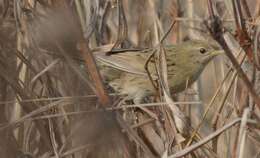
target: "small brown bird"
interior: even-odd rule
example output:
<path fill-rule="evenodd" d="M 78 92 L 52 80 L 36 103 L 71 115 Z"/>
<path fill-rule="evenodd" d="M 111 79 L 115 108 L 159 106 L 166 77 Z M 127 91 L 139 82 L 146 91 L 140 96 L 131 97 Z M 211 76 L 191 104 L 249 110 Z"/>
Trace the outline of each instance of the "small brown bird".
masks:
<path fill-rule="evenodd" d="M 148 77 L 147 73 L 145 69 L 145 64 L 148 59 L 154 51 L 156 49 L 146 49 L 139 51 L 132 51 L 120 53 L 109 55 L 104 55 L 97 54 L 96 57 L 99 62 L 101 69 L 101 73 L 109 84 L 112 87 L 118 92 L 125 94 L 129 94 L 127 95 L 136 102 L 140 102 L 146 96 L 154 94 L 155 90 L 154 87 Z M 168 45 L 164 46 L 166 52 L 166 56 L 168 73 L 168 81 L 170 89 L 173 93 L 177 93 L 183 91 L 186 87 L 187 79 L 189 87 L 199 76 L 208 63 L 216 56 L 224 52 L 216 49 L 206 42 L 198 40 L 191 40 L 175 45 Z M 155 67 L 153 63 L 156 62 L 152 59 L 148 65 L 149 71 L 151 74 L 153 80 L 157 80 L 157 72 Z"/>

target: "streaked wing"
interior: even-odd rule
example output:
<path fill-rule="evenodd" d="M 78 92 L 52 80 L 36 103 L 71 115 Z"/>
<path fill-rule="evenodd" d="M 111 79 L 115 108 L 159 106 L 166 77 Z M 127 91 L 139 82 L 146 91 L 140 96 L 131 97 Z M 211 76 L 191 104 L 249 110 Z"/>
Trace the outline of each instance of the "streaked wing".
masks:
<path fill-rule="evenodd" d="M 145 67 L 145 62 L 149 56 L 149 54 L 144 52 L 139 52 L 133 51 L 135 52 L 127 52 L 109 55 L 105 55 L 104 53 L 96 53 L 94 54 L 97 60 L 105 65 L 127 72 L 140 75 L 144 75 L 147 76 L 147 74 L 144 67 Z"/>

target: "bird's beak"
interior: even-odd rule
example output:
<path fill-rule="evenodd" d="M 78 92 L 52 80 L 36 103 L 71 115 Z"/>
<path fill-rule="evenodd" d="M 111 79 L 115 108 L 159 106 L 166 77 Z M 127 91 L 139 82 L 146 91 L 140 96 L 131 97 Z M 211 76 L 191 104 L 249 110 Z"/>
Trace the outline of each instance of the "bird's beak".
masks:
<path fill-rule="evenodd" d="M 212 54 L 214 56 L 220 55 L 225 53 L 224 50 L 215 50 L 217 51 L 212 51 L 211 55 Z"/>

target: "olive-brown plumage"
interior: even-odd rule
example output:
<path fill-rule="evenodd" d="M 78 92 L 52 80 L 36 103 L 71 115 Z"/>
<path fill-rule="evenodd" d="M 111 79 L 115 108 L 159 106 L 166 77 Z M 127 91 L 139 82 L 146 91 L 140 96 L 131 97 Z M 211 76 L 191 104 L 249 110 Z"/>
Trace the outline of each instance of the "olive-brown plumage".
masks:
<path fill-rule="evenodd" d="M 145 68 L 145 64 L 150 55 L 153 53 L 154 49 L 147 49 L 140 51 L 131 51 L 117 54 L 107 55 L 98 55 L 96 56 L 102 68 L 101 72 L 104 77 L 113 88 L 117 91 L 121 93 L 127 94 L 134 99 L 138 98 L 140 99 L 148 95 L 153 94 L 155 90 L 148 77 Z M 212 46 L 205 42 L 197 40 L 192 40 L 176 45 L 168 45 L 164 46 L 166 53 L 166 57 L 168 73 L 168 81 L 170 89 L 175 93 L 183 91 L 185 89 L 187 80 L 190 86 L 199 76 L 205 67 L 214 57 L 222 52 L 215 49 Z M 154 64 L 150 63 L 149 62 L 148 67 L 150 72 L 154 80 L 156 80 L 156 70 Z"/>

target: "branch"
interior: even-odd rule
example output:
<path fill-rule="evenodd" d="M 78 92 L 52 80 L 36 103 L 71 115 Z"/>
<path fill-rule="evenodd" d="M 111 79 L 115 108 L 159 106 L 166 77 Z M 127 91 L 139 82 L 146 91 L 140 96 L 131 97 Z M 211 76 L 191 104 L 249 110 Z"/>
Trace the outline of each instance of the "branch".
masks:
<path fill-rule="evenodd" d="M 246 87 L 253 99 L 257 105 L 260 110 L 260 99 L 253 87 L 253 85 L 250 81 L 247 76 L 242 69 L 227 44 L 224 38 L 224 29 L 222 23 L 223 22 L 219 19 L 221 18 L 217 16 L 213 13 L 210 13 L 209 23 L 205 21 L 205 24 L 213 38 L 218 42 L 223 49 L 233 65 L 239 76 L 243 81 Z M 245 50 L 243 46 L 242 48 Z"/>

